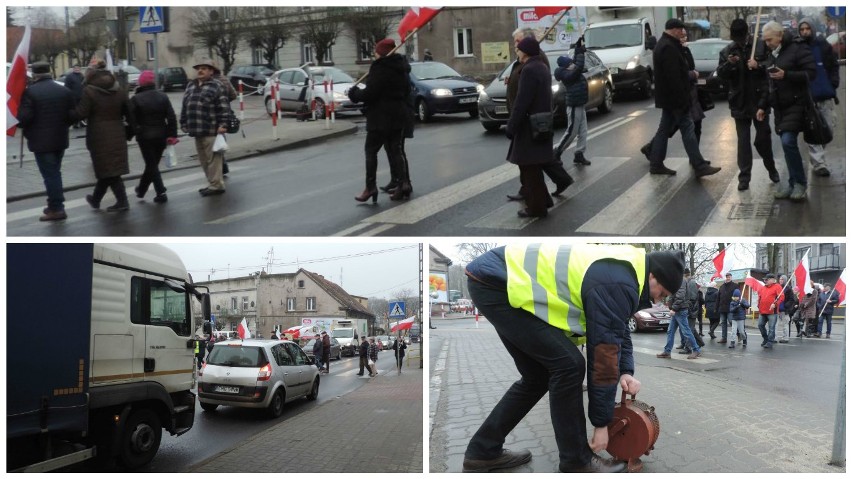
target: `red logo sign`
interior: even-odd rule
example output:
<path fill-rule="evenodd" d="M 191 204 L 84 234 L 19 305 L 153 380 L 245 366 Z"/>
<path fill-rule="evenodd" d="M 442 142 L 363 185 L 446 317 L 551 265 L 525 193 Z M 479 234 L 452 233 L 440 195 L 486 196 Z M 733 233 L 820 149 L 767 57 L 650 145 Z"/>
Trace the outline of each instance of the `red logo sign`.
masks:
<path fill-rule="evenodd" d="M 525 22 L 535 22 L 539 20 L 539 18 L 536 14 L 534 10 L 530 10 L 526 11 L 522 11 L 520 14 L 520 19 Z"/>

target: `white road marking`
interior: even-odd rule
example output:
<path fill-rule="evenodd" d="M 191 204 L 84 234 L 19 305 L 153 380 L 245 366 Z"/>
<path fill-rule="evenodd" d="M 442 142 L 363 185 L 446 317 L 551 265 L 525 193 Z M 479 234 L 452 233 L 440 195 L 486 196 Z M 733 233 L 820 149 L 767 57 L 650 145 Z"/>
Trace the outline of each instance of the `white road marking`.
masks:
<path fill-rule="evenodd" d="M 702 350 L 702 356 L 695 359 L 687 359 L 687 354 L 677 354 L 677 350 L 673 350 L 671 354 L 671 359 L 686 361 L 690 363 L 705 364 L 710 364 L 719 362 L 719 360 L 706 358 L 708 357 L 703 356 L 704 352 Z M 633 351 L 645 354 L 657 356 L 656 354 L 662 353 L 664 349 L 655 350 L 633 346 Z M 660 358 L 660 361 L 667 361 L 668 359 Z"/>
<path fill-rule="evenodd" d="M 770 181 L 766 176 L 758 173 L 759 179 L 753 179 L 750 183 L 750 188 L 744 192 L 737 189 L 739 181 L 736 175 L 731 180 L 723 196 L 718 201 L 696 236 L 758 236 L 762 235 L 769 217 L 767 215 L 755 217 L 735 218 L 729 218 L 730 211 L 739 204 L 752 204 L 756 207 L 773 209 L 775 184 Z"/>

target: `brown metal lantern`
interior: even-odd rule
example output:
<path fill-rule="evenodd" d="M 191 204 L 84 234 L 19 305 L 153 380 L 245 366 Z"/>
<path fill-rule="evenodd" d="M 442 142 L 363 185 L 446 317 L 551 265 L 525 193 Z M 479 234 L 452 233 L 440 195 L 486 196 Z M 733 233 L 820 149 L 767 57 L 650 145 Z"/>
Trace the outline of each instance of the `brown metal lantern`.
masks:
<path fill-rule="evenodd" d="M 639 458 L 643 455 L 649 455 L 659 435 L 660 429 L 659 422 L 653 407 L 635 399 L 635 394 L 628 400 L 626 391 L 622 391 L 621 402 L 616 404 L 612 422 L 608 425 L 609 439 L 607 451 L 613 458 L 628 461 L 628 472 L 641 472 L 643 465 Z"/>

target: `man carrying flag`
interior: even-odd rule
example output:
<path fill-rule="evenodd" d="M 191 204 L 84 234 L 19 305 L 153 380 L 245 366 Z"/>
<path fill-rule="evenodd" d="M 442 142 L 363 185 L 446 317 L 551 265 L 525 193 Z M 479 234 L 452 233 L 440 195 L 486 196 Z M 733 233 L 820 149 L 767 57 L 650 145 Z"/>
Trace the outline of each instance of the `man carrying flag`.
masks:
<path fill-rule="evenodd" d="M 784 294 L 781 287 L 776 281 L 775 275 L 770 273 L 765 276 L 765 284 L 749 276 L 746 279 L 746 284 L 752 287 L 758 295 L 758 302 L 759 316 L 758 327 L 763 338 L 762 347 L 768 349 L 772 349 L 775 338 L 775 329 L 778 317 L 778 307 L 780 303 L 784 301 Z"/>

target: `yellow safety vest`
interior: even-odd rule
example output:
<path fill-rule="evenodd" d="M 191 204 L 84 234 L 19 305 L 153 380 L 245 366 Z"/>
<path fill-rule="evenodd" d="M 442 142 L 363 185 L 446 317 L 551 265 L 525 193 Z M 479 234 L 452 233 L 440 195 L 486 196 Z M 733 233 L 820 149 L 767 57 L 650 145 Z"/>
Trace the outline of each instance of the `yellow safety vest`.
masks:
<path fill-rule="evenodd" d="M 505 257 L 508 275 L 507 286 L 508 298 L 511 306 L 525 310 L 551 325 L 562 330 L 576 345 L 585 344 L 586 320 L 581 295 L 583 280 L 588 269 L 594 262 L 605 259 L 622 261 L 631 265 L 639 286 L 640 296 L 645 282 L 645 273 L 646 254 L 644 249 L 630 246 L 610 245 L 576 245 L 552 243 L 525 244 L 505 246 Z"/>
<path fill-rule="evenodd" d="M 195 347 L 194 352 L 197 356 L 199 352 L 200 341 L 196 340 L 195 343 Z"/>

